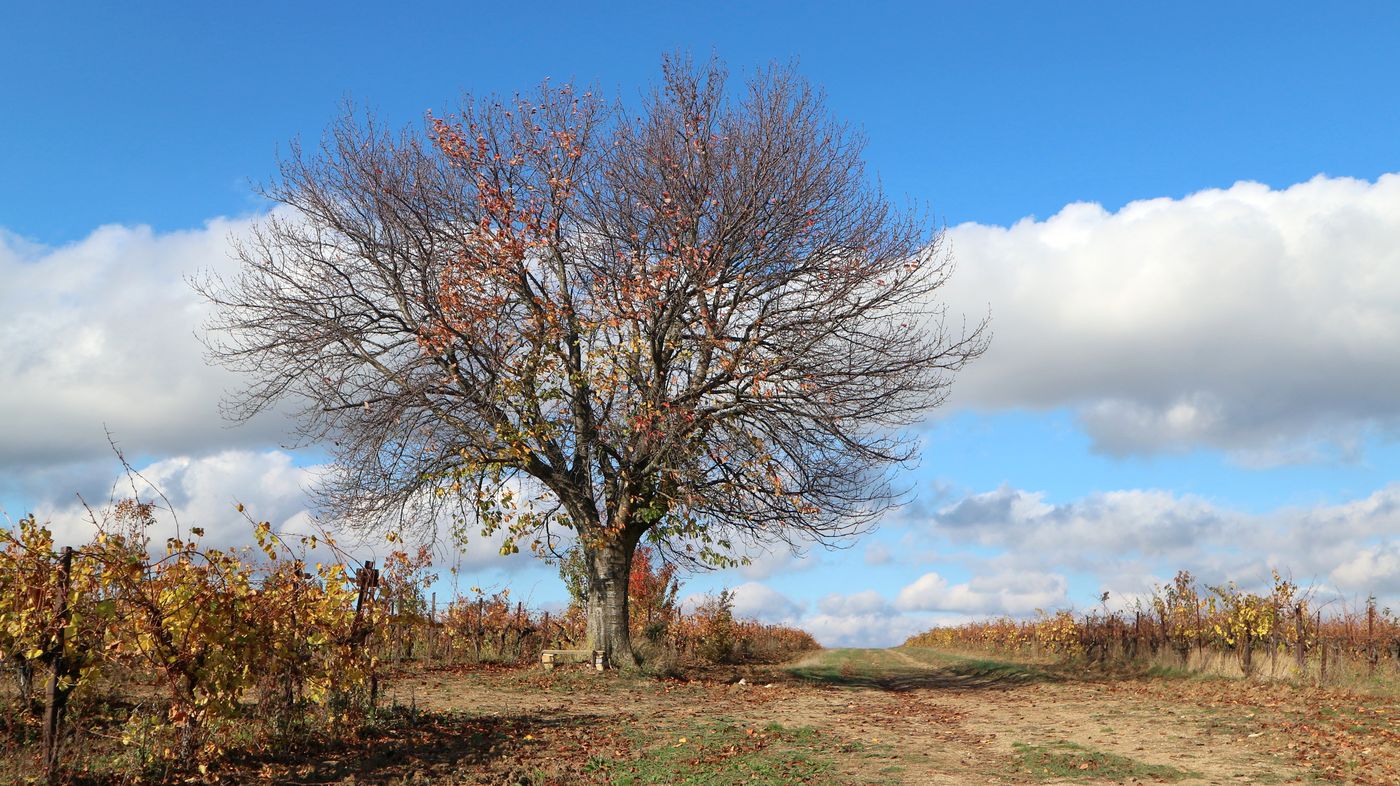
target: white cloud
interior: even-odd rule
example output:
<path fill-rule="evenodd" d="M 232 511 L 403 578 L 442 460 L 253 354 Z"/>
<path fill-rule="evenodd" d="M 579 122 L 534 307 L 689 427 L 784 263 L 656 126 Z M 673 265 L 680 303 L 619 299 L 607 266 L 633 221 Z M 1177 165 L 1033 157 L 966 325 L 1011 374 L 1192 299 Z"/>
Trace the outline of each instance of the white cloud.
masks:
<path fill-rule="evenodd" d="M 954 387 L 954 404 L 984 409 L 1072 407 L 1098 451 L 1118 455 L 1182 451 L 1204 446 L 1229 450 L 1243 464 L 1260 465 L 1349 457 L 1359 436 L 1372 427 L 1393 428 L 1400 420 L 1400 364 L 1394 363 L 1394 348 L 1400 340 L 1400 173 L 1371 182 L 1322 176 L 1280 191 L 1249 182 L 1179 198 L 1137 201 L 1112 214 L 1093 204 L 1072 204 L 1044 221 L 1026 219 L 1009 228 L 966 224 L 949 231 L 960 268 L 945 293 L 956 312 L 975 314 L 991 305 L 996 335 L 988 354 L 961 373 Z"/>
<path fill-rule="evenodd" d="M 249 544 L 252 530 L 248 518 L 270 522 L 275 529 L 311 534 L 315 531 L 308 519 L 305 489 L 313 483 L 322 466 L 297 467 L 289 453 L 276 450 L 261 451 L 229 450 L 201 457 L 177 456 L 134 468 L 139 477 L 108 474 L 107 490 L 101 498 L 87 501 L 96 510 L 111 500 L 134 496 L 165 505 L 155 493 L 157 489 L 169 502 L 186 534 L 191 527 L 201 527 L 206 533 L 206 541 L 217 546 Z M 77 544 L 93 534 L 87 511 L 81 503 L 57 503 L 49 499 L 35 506 L 37 517 L 50 522 L 58 539 Z M 174 523 L 168 515 L 159 516 L 160 526 L 150 534 L 156 543 L 174 534 Z M 235 508 L 240 503 L 246 504 L 246 517 Z"/>
<path fill-rule="evenodd" d="M 888 615 L 893 610 L 888 601 L 875 590 L 866 590 L 847 595 L 836 593 L 826 595 L 818 603 L 818 608 L 822 614 L 840 617 L 871 615 Z"/>
<path fill-rule="evenodd" d="M 733 588 L 733 612 L 737 617 L 755 619 L 768 623 L 792 624 L 799 616 L 803 610 L 803 606 L 777 591 L 758 582 L 748 582 Z"/>
<path fill-rule="evenodd" d="M 954 612 L 976 615 L 1001 615 L 1024 616 L 1038 609 L 1047 610 L 1064 607 L 1068 603 L 1066 579 L 1058 575 L 1030 572 L 975 577 L 968 582 L 950 585 L 939 573 L 930 572 L 924 575 L 900 591 L 894 606 L 905 611 Z"/>
<path fill-rule="evenodd" d="M 1051 505 L 1044 502 L 1043 494 L 1004 487 L 989 492 L 970 495 L 935 512 L 928 521 L 935 530 L 957 542 L 969 542 L 1025 554 L 1043 562 L 1084 571 L 1102 566 L 1105 558 L 1117 561 L 1139 558 L 1186 563 L 1196 559 L 1200 546 L 1234 523 L 1232 513 L 1218 509 L 1203 499 L 1156 490 L 1126 490 L 1093 494 L 1067 504 Z"/>
<path fill-rule="evenodd" d="M 1006 487 L 967 496 L 933 511 L 924 520 L 907 519 L 911 539 L 923 538 L 926 550 L 939 543 L 968 544 L 991 550 L 992 556 L 962 559 L 963 565 L 981 566 L 991 585 L 979 588 L 975 578 L 963 593 L 959 586 L 948 586 L 935 572 L 927 575 L 901 593 L 900 608 L 967 610 L 994 609 L 997 604 L 978 601 L 1005 589 L 994 577 L 1057 570 L 1093 576 L 1115 597 L 1136 597 L 1183 568 L 1210 582 L 1236 581 L 1246 586 L 1260 586 L 1277 570 L 1328 595 L 1400 594 L 1400 553 L 1393 538 L 1400 529 L 1400 484 L 1391 484 L 1360 500 L 1308 508 L 1287 507 L 1264 513 L 1245 513 L 1196 497 L 1157 490 L 1129 490 L 1100 493 L 1059 504 L 1046 503 L 1043 494 Z M 1029 600 L 1036 592 L 1005 595 L 1004 607 L 1010 611 L 1018 597 Z"/>
<path fill-rule="evenodd" d="M 758 582 L 749 582 L 734 588 L 734 613 L 738 618 L 754 619 L 767 623 L 794 626 L 811 633 L 823 646 L 834 647 L 857 646 L 893 646 L 930 627 L 935 621 L 930 615 L 902 613 L 875 590 L 866 590 L 846 595 L 832 593 L 821 598 L 814 609 L 807 603 Z M 683 610 L 690 612 L 711 596 L 697 593 L 685 597 L 680 604 Z"/>
<path fill-rule="evenodd" d="M 1339 586 L 1358 588 L 1364 588 L 1370 592 L 1395 596 L 1400 595 L 1400 543 L 1390 542 L 1360 549 L 1354 555 L 1331 570 L 1329 576 L 1333 583 Z"/>
<path fill-rule="evenodd" d="M 824 647 L 876 647 L 893 646 L 901 643 L 908 638 L 931 627 L 934 621 L 926 616 L 905 614 L 890 609 L 882 612 L 837 614 L 821 612 L 805 616 L 798 620 L 800 627 L 813 635 Z"/>
<path fill-rule="evenodd" d="M 133 496 L 163 505 L 155 489 L 169 501 L 186 536 L 193 526 L 205 530 L 203 542 L 216 547 L 240 547 L 252 545 L 252 521 L 269 521 L 275 530 L 290 536 L 330 534 L 356 558 L 373 558 L 398 547 L 389 545 L 381 532 L 362 535 L 324 527 L 312 519 L 307 492 L 316 482 L 319 475 L 329 468 L 325 465 L 297 466 L 292 455 L 282 450 L 230 450 L 199 457 L 177 456 L 134 468 L 139 478 L 108 474 L 102 497 L 87 500 L 97 513 L 109 500 Z M 443 543 L 439 561 L 443 569 L 453 566 L 465 571 L 489 570 L 506 574 L 540 570 L 539 562 L 526 553 L 504 558 L 499 553 L 505 534 L 499 531 L 489 537 L 471 536 L 463 550 L 449 552 Z M 59 543 L 79 545 L 94 535 L 88 511 L 80 502 L 56 502 L 49 500 L 34 506 L 36 518 L 49 523 Z M 157 545 L 175 533 L 175 521 L 162 512 L 150 536 Z M 245 514 L 235 508 L 240 503 L 245 505 Z"/>
<path fill-rule="evenodd" d="M 1098 451 L 1120 456 L 1218 447 L 1248 466 L 1353 458 L 1366 433 L 1400 433 L 1400 365 L 1393 360 L 1400 333 L 1400 174 L 1371 182 L 1323 177 L 1280 191 L 1247 182 L 1186 197 L 1135 202 L 1112 214 L 1094 205 L 1072 205 L 1044 221 L 1026 220 L 1007 228 L 963 224 L 950 232 L 960 268 L 946 292 L 955 313 L 993 308 L 996 338 L 989 353 L 956 380 L 953 404 L 987 410 L 1071 408 Z M 316 471 L 267 446 L 283 441 L 288 423 L 275 416 L 229 430 L 216 409 L 223 394 L 242 380 L 204 364 L 196 332 L 205 308 L 183 277 L 200 269 L 228 267 L 228 237 L 246 232 L 249 221 L 219 219 L 198 230 L 159 234 L 143 227 L 102 227 L 78 243 L 49 249 L 0 232 L 0 413 L 0 493 L 74 528 L 81 509 L 63 500 L 75 490 L 103 501 L 114 474 L 103 425 L 180 507 L 184 522 L 235 540 L 245 525 L 232 506 L 242 500 L 256 517 L 295 527 L 306 519 L 304 489 Z M 867 545 L 862 560 L 883 570 L 910 570 L 894 600 L 870 590 L 825 596 L 810 606 L 756 582 L 817 564 L 780 548 L 756 554 L 736 597 L 741 613 L 802 625 L 827 644 L 890 643 L 955 615 L 1021 614 L 1066 603 L 1066 575 L 1093 578 L 1117 599 L 1135 598 L 1183 566 L 1210 580 L 1258 581 L 1276 567 L 1342 594 L 1400 594 L 1400 484 L 1350 503 L 1250 514 L 1170 491 L 1128 489 L 1053 504 L 1038 492 L 1004 488 L 951 501 L 916 524 L 918 548 Z M 919 557 L 950 543 L 967 549 L 958 558 L 977 575 L 952 584 Z M 476 538 L 462 567 L 512 570 L 532 560 L 496 558 L 497 541 Z"/>
<path fill-rule="evenodd" d="M 231 373 L 205 365 L 196 333 L 206 309 L 184 278 L 200 270 L 229 266 L 229 238 L 247 231 L 248 221 L 215 219 L 201 229 L 158 234 L 145 227 L 104 226 L 79 242 L 55 248 L 33 246 L 0 230 L 0 355 L 0 412 L 5 412 L 5 429 L 0 438 L 0 470 L 19 477 L 6 484 L 32 494 L 36 482 L 70 478 L 72 473 L 53 473 L 57 467 L 111 459 L 104 428 L 109 429 L 129 455 L 203 454 L 232 447 L 274 444 L 284 438 L 288 424 L 278 416 L 264 417 L 241 428 L 229 429 L 217 410 L 223 393 L 241 383 Z"/>

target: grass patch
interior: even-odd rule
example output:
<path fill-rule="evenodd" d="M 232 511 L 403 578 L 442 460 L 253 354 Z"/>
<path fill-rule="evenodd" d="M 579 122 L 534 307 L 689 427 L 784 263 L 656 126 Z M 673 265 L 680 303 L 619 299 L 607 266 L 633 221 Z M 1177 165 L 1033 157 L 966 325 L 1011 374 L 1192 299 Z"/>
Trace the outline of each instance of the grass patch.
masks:
<path fill-rule="evenodd" d="M 842 649 L 823 651 L 818 662 L 799 667 L 795 666 L 786 669 L 790 674 L 805 680 L 830 684 L 872 688 L 877 678 L 901 670 L 908 670 L 909 666 L 900 664 L 896 658 L 884 650 Z"/>
<path fill-rule="evenodd" d="M 802 680 L 836 686 L 900 691 L 921 688 L 937 689 L 942 688 L 1006 687 L 1033 682 L 1063 680 L 1062 676 L 1040 665 L 1029 663 L 950 653 L 920 648 L 901 648 L 896 650 L 842 649 L 828 650 L 798 666 L 787 667 L 788 673 Z"/>
<path fill-rule="evenodd" d="M 1055 681 L 1063 679 L 1063 675 L 1052 672 L 1046 665 L 1024 661 L 990 658 L 980 655 L 966 655 L 923 648 L 904 647 L 901 651 L 918 662 L 939 668 L 951 674 L 990 679 L 1006 679 L 1023 682 L 1038 681 Z"/>
<path fill-rule="evenodd" d="M 1021 765 L 1033 775 L 1043 778 L 1091 777 L 1106 779 L 1150 778 L 1162 781 L 1174 782 L 1198 774 L 1168 765 L 1151 765 L 1117 754 L 1092 750 L 1070 742 L 1058 742 L 1040 746 L 1017 742 L 1013 747 Z"/>
<path fill-rule="evenodd" d="M 665 737 L 640 738 L 637 757 L 626 760 L 598 757 L 590 760 L 584 771 L 617 786 L 635 786 L 643 784 L 671 784 L 697 786 L 736 786 L 744 784 L 830 783 L 837 777 L 825 742 L 815 730 L 808 727 L 788 728 L 775 723 L 762 728 L 746 727 L 724 719 L 717 720 L 672 731 Z"/>
<path fill-rule="evenodd" d="M 1135 673 L 1144 677 L 1169 681 L 1176 680 L 1207 683 L 1240 681 L 1240 677 L 1201 671 L 1195 671 L 1183 666 L 1155 663 Z"/>
<path fill-rule="evenodd" d="M 971 659 L 948 666 L 947 670 L 957 675 L 991 679 L 1012 680 L 1022 682 L 1034 682 L 1055 680 L 1059 678 L 1047 670 L 1028 664 L 988 659 Z"/>

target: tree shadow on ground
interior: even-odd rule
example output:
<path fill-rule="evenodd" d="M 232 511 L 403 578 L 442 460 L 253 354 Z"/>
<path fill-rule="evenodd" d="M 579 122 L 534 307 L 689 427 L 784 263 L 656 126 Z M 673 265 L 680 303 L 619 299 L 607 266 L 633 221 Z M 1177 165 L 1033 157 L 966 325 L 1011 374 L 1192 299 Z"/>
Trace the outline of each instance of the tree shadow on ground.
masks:
<path fill-rule="evenodd" d="M 912 662 L 882 667 L 863 664 L 839 664 L 821 663 L 791 667 L 786 670 L 790 678 L 802 683 L 841 688 L 862 688 L 896 692 L 919 690 L 990 690 L 1009 689 L 1033 683 L 1062 682 L 1068 679 L 1067 675 L 1031 665 L 992 660 L 968 659 L 947 664 L 923 665 Z"/>
<path fill-rule="evenodd" d="M 421 713 L 395 709 L 355 738 L 318 741 L 299 750 L 282 749 L 271 753 L 230 757 L 228 773 L 235 781 L 313 785 L 338 783 L 379 784 L 442 782 L 465 784 L 528 784 L 543 773 L 549 780 L 581 774 L 595 748 L 613 751 L 627 746 L 627 740 L 599 731 L 616 722 L 618 717 L 588 714 L 473 715 L 468 713 Z"/>

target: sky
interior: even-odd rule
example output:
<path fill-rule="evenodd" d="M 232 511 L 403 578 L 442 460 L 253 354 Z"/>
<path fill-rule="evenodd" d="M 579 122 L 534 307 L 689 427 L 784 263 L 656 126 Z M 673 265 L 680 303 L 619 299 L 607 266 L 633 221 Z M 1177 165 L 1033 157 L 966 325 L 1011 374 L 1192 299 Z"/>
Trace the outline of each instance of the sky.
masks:
<path fill-rule="evenodd" d="M 289 421 L 275 413 L 236 427 L 221 418 L 218 404 L 241 380 L 205 364 L 196 332 L 208 310 L 188 284 L 200 270 L 230 270 L 229 246 L 270 209 L 255 193 L 293 139 L 315 140 L 348 100 L 398 124 L 420 124 L 425 111 L 450 112 L 462 95 L 528 90 L 549 77 L 633 99 L 655 81 L 665 52 L 722 57 L 737 81 L 763 64 L 788 61 L 826 91 L 829 108 L 868 135 L 867 161 L 888 194 L 933 212 L 959 268 L 942 295 L 953 314 L 992 315 L 992 348 L 956 380 L 951 400 L 913 426 L 921 457 L 898 477 L 909 498 L 873 532 L 836 550 L 756 553 L 749 567 L 689 577 L 686 595 L 736 587 L 739 612 L 808 628 L 825 644 L 889 645 L 930 626 L 985 616 L 1095 606 L 1102 592 L 1127 605 L 1186 568 L 1207 581 L 1261 586 L 1278 570 L 1333 604 L 1400 600 L 1400 92 L 1399 5 L 1375 2 L 1336 7 L 1299 3 L 693 3 L 578 4 L 358 3 L 9 3 L 0 12 L 0 400 L 0 506 L 12 520 L 32 510 L 70 538 L 82 537 L 77 498 L 105 501 L 119 473 L 107 436 L 210 537 L 247 538 L 234 501 L 279 525 L 298 526 L 324 451 L 313 445 L 290 450 Z M 450 557 L 461 585 L 504 587 L 544 605 L 567 597 L 551 567 L 477 543 Z"/>

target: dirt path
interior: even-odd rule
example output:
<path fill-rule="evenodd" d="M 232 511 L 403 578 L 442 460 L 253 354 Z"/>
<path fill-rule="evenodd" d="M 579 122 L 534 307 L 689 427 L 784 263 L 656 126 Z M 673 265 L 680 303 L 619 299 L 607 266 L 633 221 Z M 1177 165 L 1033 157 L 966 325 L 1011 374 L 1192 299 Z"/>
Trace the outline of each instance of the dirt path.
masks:
<path fill-rule="evenodd" d="M 1110 689 L 1110 684 L 1068 680 L 1046 671 L 930 653 L 896 649 L 879 651 L 825 651 L 794 668 L 799 675 L 851 687 L 844 694 L 845 708 L 827 707 L 819 690 L 807 694 L 790 709 L 805 722 L 887 742 L 908 783 L 1025 783 L 1052 780 L 1063 769 L 1077 770 L 1063 782 L 1151 782 L 1180 772 L 1179 783 L 1278 783 L 1305 779 L 1289 762 L 1249 737 L 1249 732 L 1189 706 L 1164 707 L 1159 698 Z M 1050 757 L 1050 766 L 1037 768 L 1039 757 Z"/>
<path fill-rule="evenodd" d="M 983 660 L 924 650 L 823 650 L 785 668 L 748 672 L 741 684 L 725 678 L 667 682 L 563 670 L 549 674 L 534 670 L 410 674 L 388 682 L 383 696 L 392 705 L 436 718 L 436 731 L 415 730 L 366 761 L 363 756 L 312 762 L 286 781 L 306 783 L 450 783 L 454 784 L 667 783 L 665 771 L 641 766 L 661 755 L 679 756 L 702 739 L 726 741 L 676 762 L 698 766 L 713 758 L 713 772 L 726 772 L 724 755 L 738 756 L 779 744 L 802 745 L 789 758 L 821 764 L 820 777 L 758 766 L 745 778 L 675 780 L 690 783 L 1009 784 L 1037 783 L 1321 783 L 1400 784 L 1400 708 L 1394 700 L 1220 681 L 1094 678 L 1047 667 Z M 637 762 L 624 776 L 598 762 Z"/>

